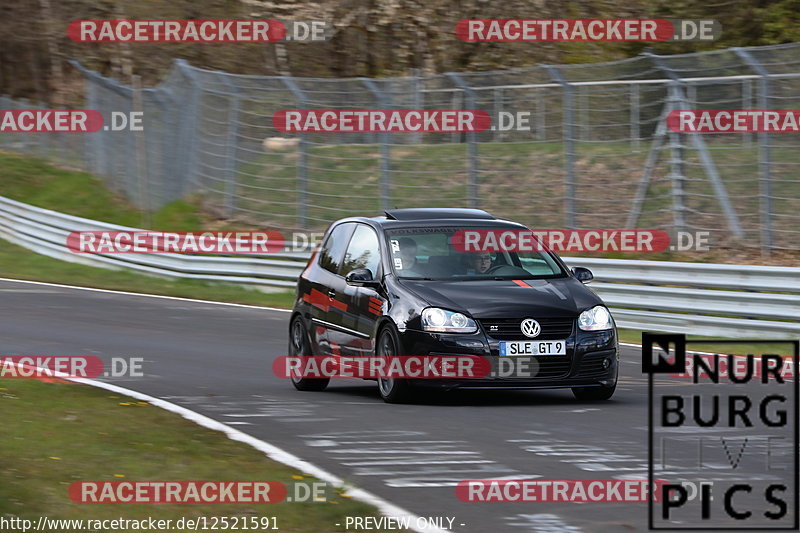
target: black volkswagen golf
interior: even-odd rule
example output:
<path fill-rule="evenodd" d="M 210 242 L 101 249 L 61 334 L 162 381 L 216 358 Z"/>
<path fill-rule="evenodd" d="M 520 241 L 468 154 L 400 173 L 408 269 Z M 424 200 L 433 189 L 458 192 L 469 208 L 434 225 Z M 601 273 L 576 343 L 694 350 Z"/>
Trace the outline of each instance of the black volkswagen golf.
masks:
<path fill-rule="evenodd" d="M 388 377 L 377 379 L 380 396 L 389 403 L 411 400 L 416 387 L 510 389 L 570 388 L 579 400 L 606 400 L 614 394 L 618 372 L 619 350 L 614 320 L 600 298 L 583 284 L 593 278 L 586 268 L 569 269 L 557 255 L 547 250 L 527 251 L 465 252 L 455 237 L 466 230 L 522 232 L 528 228 L 475 209 L 400 209 L 386 211 L 385 216 L 345 218 L 332 224 L 300 277 L 290 324 L 289 355 L 294 356 L 356 357 L 361 356 L 480 356 L 491 362 L 493 371 L 484 377 L 465 379 L 399 379 Z M 297 376 L 291 378 L 298 390 L 324 390 L 330 379 Z M 527 361 L 534 372 L 510 373 L 495 372 L 503 363 Z"/>

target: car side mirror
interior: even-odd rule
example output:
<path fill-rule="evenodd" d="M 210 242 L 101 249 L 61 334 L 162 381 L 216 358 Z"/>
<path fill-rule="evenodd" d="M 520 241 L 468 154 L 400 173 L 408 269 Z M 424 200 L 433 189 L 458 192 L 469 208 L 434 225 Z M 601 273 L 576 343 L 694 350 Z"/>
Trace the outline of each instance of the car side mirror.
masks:
<path fill-rule="evenodd" d="M 572 270 L 573 274 L 577 280 L 583 283 L 587 283 L 594 279 L 592 272 L 588 269 L 583 267 L 573 267 Z"/>
<path fill-rule="evenodd" d="M 345 280 L 348 285 L 363 287 L 375 287 L 379 286 L 380 282 L 373 279 L 372 272 L 368 269 L 364 268 L 360 268 L 351 271 L 345 276 Z"/>

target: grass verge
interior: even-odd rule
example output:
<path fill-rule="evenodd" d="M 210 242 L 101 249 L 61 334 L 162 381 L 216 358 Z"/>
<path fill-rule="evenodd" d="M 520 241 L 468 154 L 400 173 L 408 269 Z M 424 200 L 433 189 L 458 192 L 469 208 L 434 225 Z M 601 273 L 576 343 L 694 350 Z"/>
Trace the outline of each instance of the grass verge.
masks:
<path fill-rule="evenodd" d="M 727 343 L 723 342 L 695 343 L 691 344 L 687 349 L 703 352 L 726 354 L 731 353 L 733 354 L 744 355 L 750 354 L 759 355 L 768 353 L 781 355 L 785 357 L 793 357 L 794 354 L 792 346 L 786 342 L 775 342 L 771 343 L 767 341 L 763 343 L 754 344 L 748 343 Z M 642 344 L 642 331 L 621 328 L 617 330 L 620 342 L 638 344 Z M 712 337 L 693 335 L 687 335 L 687 340 L 706 341 L 717 338 Z"/>
<path fill-rule="evenodd" d="M 37 521 L 39 516 L 62 519 L 144 519 L 148 517 L 173 520 L 183 517 L 275 517 L 280 531 L 311 532 L 343 530 L 336 523 L 344 524 L 344 516 L 377 516 L 372 506 L 353 500 L 339 490 L 328 490 L 326 502 L 256 504 L 81 504 L 72 502 L 68 494 L 70 483 L 82 480 L 102 481 L 137 480 L 276 480 L 289 487 L 299 480 L 314 482 L 313 478 L 267 458 L 260 452 L 244 444 L 230 440 L 221 433 L 201 427 L 181 417 L 119 394 L 60 380 L 45 382 L 28 379 L 0 379 L 0 409 L 3 414 L 4 437 L 0 444 L 0 517 L 18 517 Z M 170 531 L 184 531 L 171 526 Z"/>
<path fill-rule="evenodd" d="M 107 188 L 104 182 L 88 173 L 59 167 L 38 158 L 0 151 L 0 195 L 36 206 L 72 215 L 125 226 L 143 227 L 146 219 L 142 211 L 133 207 L 124 199 Z M 203 217 L 197 203 L 180 201 L 169 204 L 152 215 L 150 227 L 144 229 L 168 229 L 174 231 L 185 231 L 202 229 L 209 221 Z"/>
<path fill-rule="evenodd" d="M 197 280 L 183 279 L 167 279 L 139 274 L 134 272 L 111 270 L 63 261 L 39 254 L 0 239 L 0 277 L 74 285 L 97 288 L 171 296 L 275 307 L 291 307 L 294 297 L 294 291 L 284 291 L 268 293 L 229 283 L 215 283 Z"/>

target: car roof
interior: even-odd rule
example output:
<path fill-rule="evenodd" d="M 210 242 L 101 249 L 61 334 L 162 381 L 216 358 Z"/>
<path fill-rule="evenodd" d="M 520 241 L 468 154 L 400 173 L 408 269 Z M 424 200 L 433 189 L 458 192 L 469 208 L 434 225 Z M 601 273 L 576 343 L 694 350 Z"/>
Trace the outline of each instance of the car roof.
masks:
<path fill-rule="evenodd" d="M 445 226 L 490 227 L 525 228 L 525 226 L 516 222 L 497 218 L 485 211 L 477 209 L 447 208 L 411 208 L 407 209 L 395 209 L 385 211 L 385 215 L 370 217 L 350 217 L 338 220 L 333 225 L 345 222 L 363 222 L 377 228 L 384 229 L 416 227 Z"/>
<path fill-rule="evenodd" d="M 497 218 L 487 212 L 479 209 L 455 208 L 409 208 L 405 209 L 385 210 L 386 218 L 392 220 L 422 220 L 445 219 L 471 219 L 494 220 Z"/>

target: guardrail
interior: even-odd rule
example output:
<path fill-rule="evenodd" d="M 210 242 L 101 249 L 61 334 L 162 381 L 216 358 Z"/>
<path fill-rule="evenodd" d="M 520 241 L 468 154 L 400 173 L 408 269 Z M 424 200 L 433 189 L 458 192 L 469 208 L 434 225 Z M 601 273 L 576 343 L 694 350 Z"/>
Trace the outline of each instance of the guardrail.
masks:
<path fill-rule="evenodd" d="M 606 259 L 575 257 L 564 257 L 569 266 L 583 266 L 591 269 L 597 281 L 590 285 L 607 303 L 620 327 L 725 337 L 800 338 L 800 268 Z M 75 254 L 67 249 L 66 240 L 70 232 L 96 230 L 133 231 L 137 229 L 72 216 L 0 197 L 0 237 L 39 253 L 63 260 L 111 269 L 126 269 L 163 277 L 189 278 L 245 284 L 265 290 L 279 290 L 293 287 L 309 256 L 303 253 L 277 253 L 266 256 L 210 256 L 171 254 Z"/>

